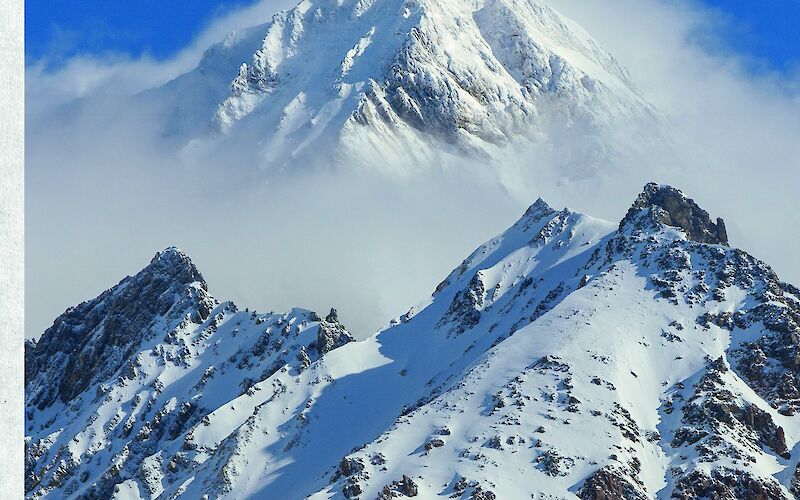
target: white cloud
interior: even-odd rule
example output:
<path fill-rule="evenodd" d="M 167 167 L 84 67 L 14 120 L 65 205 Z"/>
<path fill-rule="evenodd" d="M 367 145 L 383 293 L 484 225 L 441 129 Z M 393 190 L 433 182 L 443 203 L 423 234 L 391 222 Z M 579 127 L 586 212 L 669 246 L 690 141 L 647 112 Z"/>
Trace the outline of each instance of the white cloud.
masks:
<path fill-rule="evenodd" d="M 277 12 L 293 6 L 297 0 L 262 0 L 247 7 L 227 11 L 210 21 L 197 35 L 190 44 L 166 60 L 156 60 L 146 55 L 140 58 L 132 58 L 126 54 L 78 55 L 65 61 L 54 71 L 47 70 L 52 62 L 45 58 L 28 64 L 26 90 L 29 95 L 48 97 L 48 105 L 67 103 L 76 98 L 102 92 L 128 95 L 160 85 L 196 67 L 203 53 L 209 46 L 222 40 L 230 32 L 266 22 Z"/>
<path fill-rule="evenodd" d="M 124 58 L 75 58 L 53 73 L 40 64 L 27 69 L 27 333 L 37 337 L 64 308 L 88 298 L 142 267 L 155 251 L 175 243 L 190 253 L 219 299 L 233 298 L 242 307 L 282 310 L 294 306 L 338 308 L 345 321 L 363 334 L 421 299 L 478 244 L 510 225 L 530 201 L 541 195 L 554 205 L 563 205 L 611 219 L 619 219 L 642 185 L 649 180 L 673 183 L 728 223 L 732 242 L 773 264 L 785 278 L 800 282 L 800 273 L 791 249 L 800 247 L 800 225 L 796 211 L 800 149 L 797 80 L 785 75 L 752 75 L 746 61 L 716 45 L 709 47 L 709 29 L 722 21 L 690 4 L 671 5 L 655 0 L 616 0 L 608 2 L 553 0 L 555 7 L 579 22 L 628 67 L 642 91 L 672 119 L 691 172 L 670 168 L 671 160 L 660 151 L 633 149 L 624 170 L 610 165 L 586 165 L 598 174 L 581 182 L 565 183 L 556 161 L 537 150 L 507 160 L 504 174 L 505 188 L 482 176 L 480 167 L 445 170 L 389 182 L 380 175 L 324 172 L 278 178 L 248 177 L 234 169 L 236 150 L 187 164 L 162 136 L 159 109 L 120 98 L 166 82 L 195 66 L 205 48 L 234 28 L 261 23 L 290 2 L 264 2 L 227 15 L 208 26 L 191 45 L 169 61 Z M 565 146 L 578 138 L 564 136 L 557 139 Z M 653 165 L 659 165 L 658 178 L 652 179 Z M 626 171 L 625 177 L 608 173 Z"/>
<path fill-rule="evenodd" d="M 680 136 L 679 143 L 696 177 L 673 177 L 673 172 L 665 172 L 662 180 L 675 183 L 711 212 L 726 219 L 733 243 L 771 264 L 786 279 L 800 282 L 800 268 L 791 249 L 800 247 L 800 219 L 797 214 L 800 179 L 800 80 L 797 73 L 766 72 L 763 64 L 730 51 L 718 34 L 730 20 L 716 11 L 701 8 L 698 3 L 651 0 L 628 0 L 572 2 L 565 0 L 552 0 L 554 6 L 581 24 L 631 70 L 633 77 L 645 95 L 667 114 Z"/>

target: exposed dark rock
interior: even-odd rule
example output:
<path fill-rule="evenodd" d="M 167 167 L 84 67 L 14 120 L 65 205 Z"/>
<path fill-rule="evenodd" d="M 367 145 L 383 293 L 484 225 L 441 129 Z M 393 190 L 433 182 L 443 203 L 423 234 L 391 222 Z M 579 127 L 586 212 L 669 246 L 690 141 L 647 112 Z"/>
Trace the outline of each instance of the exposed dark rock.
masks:
<path fill-rule="evenodd" d="M 723 469 L 714 469 L 710 477 L 697 469 L 693 471 L 680 479 L 673 490 L 672 497 L 682 500 L 691 500 L 699 498 L 765 500 L 783 500 L 787 498 L 774 480 L 770 480 L 758 478 L 747 472 L 741 470 Z"/>
<path fill-rule="evenodd" d="M 30 399 L 40 408 L 48 407 L 57 397 L 66 402 L 76 397 L 94 382 L 106 379 L 126 363 L 149 332 L 151 324 L 159 318 L 169 316 L 176 325 L 187 316 L 192 321 L 201 322 L 207 318 L 215 303 L 208 293 L 206 284 L 198 270 L 186 255 L 176 248 L 171 247 L 156 254 L 148 266 L 133 277 L 128 277 L 96 298 L 69 309 L 55 320 L 54 325 L 46 330 L 37 344 L 26 352 L 26 390 L 31 389 L 31 382 L 38 379 L 36 386 L 37 393 Z"/>
<path fill-rule="evenodd" d="M 643 500 L 648 497 L 643 494 L 637 486 L 616 469 L 610 466 L 606 466 L 592 474 L 584 483 L 578 492 L 578 496 L 584 500 Z"/>
<path fill-rule="evenodd" d="M 403 475 L 399 485 L 398 490 L 403 494 L 409 497 L 418 496 L 418 488 L 416 484 L 412 479 L 405 475 Z"/>
<path fill-rule="evenodd" d="M 349 477 L 363 471 L 365 467 L 361 460 L 347 457 L 342 459 L 339 465 L 339 472 L 345 477 Z"/>
<path fill-rule="evenodd" d="M 495 435 L 487 441 L 485 446 L 489 448 L 497 449 L 498 450 L 503 450 L 502 441 L 500 437 L 500 436 Z"/>
<path fill-rule="evenodd" d="M 635 201 L 620 224 L 620 228 L 624 227 L 627 222 L 635 218 L 642 210 L 650 208 L 658 221 L 664 224 L 682 229 L 690 240 L 702 243 L 706 243 L 728 245 L 727 234 L 723 220 L 719 218 L 713 223 L 708 213 L 697 205 L 692 199 L 688 198 L 679 190 L 670 186 L 648 183 Z"/>
<path fill-rule="evenodd" d="M 800 497 L 800 462 L 795 467 L 791 482 L 790 488 L 790 492 L 796 497 Z"/>
<path fill-rule="evenodd" d="M 494 500 L 497 498 L 494 492 L 490 490 L 484 490 L 479 486 L 475 488 L 470 496 L 470 500 Z"/>
<path fill-rule="evenodd" d="M 304 348 L 301 348 L 297 358 L 300 364 L 301 369 L 304 369 L 309 367 L 311 363 L 311 360 L 306 352 Z"/>
<path fill-rule="evenodd" d="M 339 321 L 338 316 L 337 310 L 335 308 L 331 308 L 331 309 L 328 315 L 326 316 L 325 321 L 331 323 L 336 323 Z"/>
<path fill-rule="evenodd" d="M 331 312 L 325 320 L 320 322 L 316 341 L 310 347 L 315 347 L 320 357 L 330 351 L 353 341 L 353 337 L 338 320 L 335 310 L 333 308 Z"/>
<path fill-rule="evenodd" d="M 531 205 L 527 209 L 520 221 L 523 221 L 528 223 L 541 221 L 545 217 L 550 216 L 556 213 L 556 210 L 551 207 L 547 202 L 540 197 Z"/>
<path fill-rule="evenodd" d="M 355 498 L 359 496 L 362 492 L 360 485 L 356 483 L 351 483 L 353 484 L 348 484 L 344 487 L 342 492 L 345 498 Z"/>
<path fill-rule="evenodd" d="M 735 414 L 736 418 L 749 428 L 754 429 L 763 444 L 772 449 L 776 453 L 786 459 L 791 458 L 787 447 L 783 428 L 775 424 L 771 415 L 754 405 L 750 404 L 743 409 L 736 408 Z"/>
<path fill-rule="evenodd" d="M 419 493 L 417 484 L 412 479 L 406 475 L 403 475 L 401 479 L 385 486 L 379 494 L 378 499 L 381 500 L 387 500 L 389 499 L 403 496 L 408 497 L 415 497 Z"/>
<path fill-rule="evenodd" d="M 33 339 L 26 339 L 24 345 L 24 351 L 25 373 L 24 375 L 25 381 L 32 380 L 35 376 L 37 369 L 37 361 L 35 356 L 35 352 L 37 344 L 37 341 Z"/>
<path fill-rule="evenodd" d="M 455 323 L 453 329 L 457 335 L 469 329 L 477 325 L 481 317 L 481 310 L 485 303 L 485 296 L 486 292 L 484 283 L 480 272 L 477 272 L 472 278 L 466 288 L 457 292 L 450 306 L 437 325 L 441 326 L 449 322 Z"/>
<path fill-rule="evenodd" d="M 726 456 L 733 464 L 756 462 L 756 454 L 762 445 L 786 459 L 790 458 L 783 429 L 775 424 L 771 415 L 752 404 L 743 402 L 727 388 L 723 375 L 729 370 L 724 359 L 707 360 L 706 372 L 695 385 L 695 391 L 683 407 L 682 427 L 675 431 L 672 447 L 692 446 L 696 451 L 701 462 L 714 463 Z M 735 469 L 717 465 L 711 468 L 710 475 L 694 470 L 683 475 L 679 470 L 673 497 L 682 499 L 697 498 L 752 498 L 763 499 L 784 498 L 779 487 L 772 480 L 756 477 L 745 469 Z"/>
<path fill-rule="evenodd" d="M 425 449 L 428 450 L 435 448 L 443 447 L 445 444 L 444 440 L 440 438 L 432 438 L 432 439 L 428 441 L 425 445 Z"/>
<path fill-rule="evenodd" d="M 554 450 L 547 450 L 537 458 L 538 468 L 546 474 L 550 476 L 563 476 L 567 475 L 567 471 L 574 465 L 574 460 L 569 457 L 564 457 Z"/>

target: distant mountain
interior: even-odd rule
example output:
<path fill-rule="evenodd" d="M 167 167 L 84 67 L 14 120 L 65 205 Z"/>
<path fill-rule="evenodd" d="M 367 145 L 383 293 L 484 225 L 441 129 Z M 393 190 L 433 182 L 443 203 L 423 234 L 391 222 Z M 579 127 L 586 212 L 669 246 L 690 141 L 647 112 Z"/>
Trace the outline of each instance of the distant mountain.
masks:
<path fill-rule="evenodd" d="M 800 440 L 800 289 L 781 281 L 766 264 L 729 245 L 724 225 L 675 188 L 648 183 L 618 225 L 536 201 L 510 229 L 479 247 L 437 287 L 431 298 L 365 341 L 354 341 L 332 311 L 325 319 L 307 310 L 275 315 L 236 310 L 234 304 L 216 302 L 190 260 L 174 247 L 156 255 L 149 267 L 92 300 L 65 312 L 26 353 L 26 484 L 29 498 L 469 498 L 476 499 L 561 498 L 605 499 L 684 498 L 792 498 L 800 490 L 797 445 Z"/>
<path fill-rule="evenodd" d="M 198 67 L 161 88 L 146 92 L 141 99 L 158 101 L 163 108 L 165 133 L 178 137 L 193 150 L 225 144 L 247 151 L 254 163 L 267 168 L 290 169 L 316 164 L 411 170 L 430 167 L 432 160 L 445 156 L 497 159 L 507 148 L 529 143 L 545 143 L 568 132 L 576 139 L 556 152 L 567 165 L 577 147 L 603 159 L 617 154 L 617 149 L 644 141 L 665 143 L 666 122 L 636 89 L 625 69 L 581 28 L 538 0 L 304 0 L 294 9 L 279 13 L 267 24 L 232 33 L 226 40 L 208 49 Z M 624 129 L 624 142 L 617 136 Z"/>

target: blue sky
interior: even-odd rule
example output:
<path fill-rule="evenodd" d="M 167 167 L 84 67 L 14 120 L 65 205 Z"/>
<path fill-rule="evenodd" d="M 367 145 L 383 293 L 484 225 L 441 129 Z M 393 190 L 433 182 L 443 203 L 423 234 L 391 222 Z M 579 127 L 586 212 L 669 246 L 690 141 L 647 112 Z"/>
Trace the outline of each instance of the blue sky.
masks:
<path fill-rule="evenodd" d="M 78 53 L 101 54 L 110 52 L 125 53 L 135 56 L 147 54 L 159 59 L 168 57 L 187 44 L 197 32 L 213 18 L 226 10 L 254 3 L 253 0 L 141 0 L 116 1 L 97 0 L 27 0 L 26 5 L 26 50 L 29 61 L 47 58 L 56 61 Z M 700 0 L 700 2 L 721 10 L 730 21 L 722 34 L 724 44 L 743 54 L 762 60 L 771 68 L 781 70 L 800 62 L 800 0 Z"/>
<path fill-rule="evenodd" d="M 100 54 L 112 52 L 129 54 L 133 56 L 148 54 L 159 59 L 166 58 L 187 45 L 198 32 L 214 17 L 230 9 L 252 4 L 252 0 L 36 0 L 26 0 L 25 8 L 26 55 L 29 61 L 44 58 L 59 60 L 79 53 Z"/>
<path fill-rule="evenodd" d="M 702 3 L 720 10 L 729 18 L 727 29 L 723 31 L 725 43 L 736 50 L 763 60 L 778 70 L 794 64 L 800 64 L 800 0 L 703 0 Z"/>

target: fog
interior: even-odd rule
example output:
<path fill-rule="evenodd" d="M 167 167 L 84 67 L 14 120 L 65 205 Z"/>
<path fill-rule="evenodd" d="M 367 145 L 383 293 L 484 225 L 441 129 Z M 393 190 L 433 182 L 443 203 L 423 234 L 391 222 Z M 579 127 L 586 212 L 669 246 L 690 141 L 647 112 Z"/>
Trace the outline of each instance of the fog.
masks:
<path fill-rule="evenodd" d="M 652 0 L 600 2 L 551 1 L 557 9 L 579 22 L 629 69 L 640 90 L 670 119 L 680 159 L 654 145 L 632 144 L 607 164 L 599 164 L 574 130 L 549 138 L 549 142 L 509 152 L 498 178 L 479 161 L 444 161 L 418 175 L 398 177 L 376 172 L 308 168 L 269 177 L 237 165 L 238 150 L 189 161 L 160 136 L 157 110 L 132 105 L 126 97 L 166 82 L 195 66 L 204 48 L 231 29 L 265 22 L 271 12 L 292 2 L 263 2 L 213 21 L 192 44 L 168 62 L 119 56 L 76 58 L 54 68 L 43 61 L 28 66 L 26 89 L 26 336 L 38 337 L 65 308 L 93 297 L 146 265 L 155 252 L 174 243 L 189 254 L 219 300 L 234 300 L 240 308 L 282 311 L 297 306 L 322 311 L 336 306 L 344 323 L 362 338 L 423 299 L 474 247 L 508 227 L 538 195 L 558 208 L 565 207 L 618 221 L 646 181 L 669 182 L 681 188 L 714 216 L 725 217 L 732 243 L 767 261 L 788 281 L 800 282 L 795 249 L 800 247 L 796 189 L 800 186 L 800 103 L 795 76 L 769 73 L 719 44 L 717 32 L 725 20 L 692 4 L 666 4 Z M 615 133 L 622 144 L 630 131 L 621 129 Z"/>

